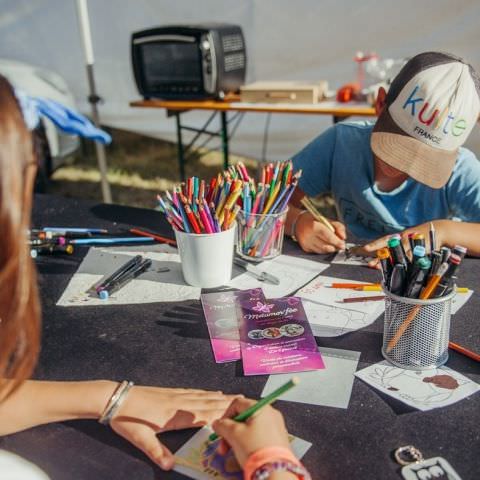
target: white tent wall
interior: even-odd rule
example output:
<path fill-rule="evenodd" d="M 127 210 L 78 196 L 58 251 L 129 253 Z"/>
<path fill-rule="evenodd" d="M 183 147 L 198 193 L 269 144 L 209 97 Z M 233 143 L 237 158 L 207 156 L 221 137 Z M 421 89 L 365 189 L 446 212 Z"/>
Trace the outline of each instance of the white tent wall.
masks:
<path fill-rule="evenodd" d="M 480 68 L 479 40 L 480 2 L 473 0 L 382 0 L 298 0 L 294 2 L 282 0 L 144 0 L 92 0 L 88 1 L 94 49 L 97 88 L 105 102 L 100 108 L 104 124 L 176 141 L 174 119 L 167 119 L 164 110 L 133 109 L 128 106 L 129 101 L 139 98 L 132 76 L 130 57 L 130 34 L 134 31 L 158 25 L 215 21 L 241 24 L 246 38 L 248 61 L 248 80 L 310 80 L 327 79 L 331 87 L 335 88 L 355 78 L 354 55 L 356 51 L 375 51 L 383 58 L 403 58 L 425 50 L 443 50 L 465 57 L 479 72 Z M 88 114 L 87 85 L 74 0 L 0 0 L 0 57 L 14 59 L 49 68 L 63 75 L 73 91 L 81 110 Z M 271 119 L 267 158 L 273 160 L 288 158 L 331 123 L 331 117 L 276 114 Z M 231 151 L 256 158 L 261 156 L 265 115 L 252 113 L 246 115 L 231 143 Z M 192 112 L 184 115 L 185 123 L 200 126 L 209 114 L 204 112 Z M 480 129 L 477 125 L 466 144 L 480 156 Z"/>

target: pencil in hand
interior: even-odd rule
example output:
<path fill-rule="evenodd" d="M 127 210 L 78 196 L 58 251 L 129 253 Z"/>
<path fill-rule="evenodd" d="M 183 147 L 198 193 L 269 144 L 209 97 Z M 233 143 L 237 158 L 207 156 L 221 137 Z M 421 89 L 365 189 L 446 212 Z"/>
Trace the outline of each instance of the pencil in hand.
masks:
<path fill-rule="evenodd" d="M 333 233 L 335 233 L 335 229 L 328 219 L 319 212 L 313 204 L 307 197 L 303 197 L 301 201 L 302 204 L 306 209 L 310 213 L 311 213 L 315 220 L 316 220 L 322 223 Z"/>
<path fill-rule="evenodd" d="M 300 383 L 299 377 L 293 377 L 292 379 L 265 397 L 260 400 L 249 408 L 240 413 L 232 419 L 238 422 L 244 422 L 259 410 L 263 407 L 272 403 L 276 400 L 282 395 L 289 390 Z M 216 433 L 212 433 L 209 437 L 209 441 L 212 442 L 219 438 Z"/>

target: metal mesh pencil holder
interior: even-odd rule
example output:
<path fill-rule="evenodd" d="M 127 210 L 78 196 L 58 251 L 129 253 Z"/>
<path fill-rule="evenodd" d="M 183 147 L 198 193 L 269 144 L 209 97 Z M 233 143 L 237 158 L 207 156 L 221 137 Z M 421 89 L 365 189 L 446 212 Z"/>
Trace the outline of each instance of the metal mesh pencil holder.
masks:
<path fill-rule="evenodd" d="M 406 369 L 421 370 L 438 367 L 446 363 L 448 359 L 448 350 L 451 310 L 451 302 L 455 294 L 455 288 L 448 296 L 427 300 L 421 300 L 402 297 L 392 294 L 384 287 L 385 303 L 384 330 L 382 351 L 383 357 L 396 366 Z"/>

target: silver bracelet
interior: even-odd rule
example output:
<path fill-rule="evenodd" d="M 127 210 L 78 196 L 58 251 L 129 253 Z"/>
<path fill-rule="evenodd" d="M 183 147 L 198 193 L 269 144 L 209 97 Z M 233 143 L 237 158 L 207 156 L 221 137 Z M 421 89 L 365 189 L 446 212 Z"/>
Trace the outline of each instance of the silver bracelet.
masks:
<path fill-rule="evenodd" d="M 109 425 L 112 419 L 122 404 L 126 397 L 129 390 L 133 387 L 134 383 L 129 381 L 123 381 L 115 390 L 105 408 L 98 421 L 104 425 Z"/>
<path fill-rule="evenodd" d="M 298 242 L 297 238 L 296 237 L 296 228 L 297 222 L 302 215 L 309 212 L 307 211 L 309 210 L 302 210 L 296 217 L 293 222 L 292 225 L 290 235 L 293 241 Z"/>

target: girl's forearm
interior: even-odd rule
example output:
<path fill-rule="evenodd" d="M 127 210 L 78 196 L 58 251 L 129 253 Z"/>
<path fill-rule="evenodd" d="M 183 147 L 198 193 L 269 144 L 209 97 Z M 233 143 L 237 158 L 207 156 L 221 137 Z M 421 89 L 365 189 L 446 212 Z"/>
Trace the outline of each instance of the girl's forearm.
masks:
<path fill-rule="evenodd" d="M 461 245 L 467 248 L 469 255 L 476 256 L 480 256 L 480 223 L 459 222 L 450 220 L 440 220 L 433 223 L 437 226 L 435 227 L 441 229 L 441 236 L 442 244 L 452 249 L 455 245 Z"/>
<path fill-rule="evenodd" d="M 113 382 L 104 380 L 79 382 L 60 382 L 38 381 L 29 380 L 22 383 L 20 387 L 9 397 L 0 403 L 0 435 L 5 435 L 27 429 L 40 424 L 76 419 L 99 418 L 117 384 Z"/>

